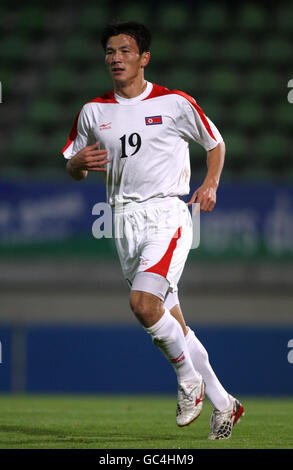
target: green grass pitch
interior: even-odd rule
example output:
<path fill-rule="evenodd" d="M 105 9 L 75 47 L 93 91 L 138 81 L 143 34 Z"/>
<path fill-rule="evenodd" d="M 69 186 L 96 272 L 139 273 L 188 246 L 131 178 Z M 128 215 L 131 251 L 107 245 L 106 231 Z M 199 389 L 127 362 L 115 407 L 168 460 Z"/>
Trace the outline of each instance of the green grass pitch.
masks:
<path fill-rule="evenodd" d="M 132 396 L 52 395 L 0 395 L 0 449 L 7 449 L 210 449 L 293 449 L 293 398 L 267 399 L 257 399 L 240 397 L 245 409 L 245 415 L 235 427 L 230 440 L 212 441 L 208 440 L 210 415 L 212 410 L 210 403 L 205 399 L 202 415 L 191 425 L 183 428 L 178 428 L 175 423 L 176 396 L 146 396 L 136 395 Z"/>

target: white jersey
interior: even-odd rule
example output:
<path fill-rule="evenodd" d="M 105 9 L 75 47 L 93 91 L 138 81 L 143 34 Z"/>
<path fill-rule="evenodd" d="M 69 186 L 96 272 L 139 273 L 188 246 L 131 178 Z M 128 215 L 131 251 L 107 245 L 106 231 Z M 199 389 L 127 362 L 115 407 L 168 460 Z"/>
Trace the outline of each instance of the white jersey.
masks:
<path fill-rule="evenodd" d="M 177 90 L 172 90 L 147 82 L 147 87 L 141 95 L 130 99 L 123 98 L 116 94 L 114 90 L 85 104 L 77 115 L 67 143 L 62 151 L 65 158 L 69 159 L 86 146 L 100 141 L 100 149 L 106 149 L 111 162 L 107 163 L 106 181 L 107 195 L 107 202 L 112 206 L 117 202 L 121 203 L 136 202 L 143 202 L 153 198 L 162 198 L 170 196 L 181 196 L 189 194 L 190 173 L 189 140 L 193 139 L 208 151 L 217 146 L 223 139 L 214 124 L 205 115 L 194 99 L 188 95 Z"/>

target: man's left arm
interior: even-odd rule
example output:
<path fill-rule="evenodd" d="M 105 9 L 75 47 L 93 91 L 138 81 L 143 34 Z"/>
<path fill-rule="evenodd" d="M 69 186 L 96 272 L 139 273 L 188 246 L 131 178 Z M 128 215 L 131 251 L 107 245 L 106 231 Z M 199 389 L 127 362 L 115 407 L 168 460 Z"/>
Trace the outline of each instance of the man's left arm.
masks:
<path fill-rule="evenodd" d="M 195 203 L 199 203 L 201 211 L 208 212 L 212 211 L 216 203 L 216 194 L 220 179 L 224 163 L 225 155 L 225 145 L 222 140 L 216 147 L 211 150 L 207 152 L 207 173 L 205 178 L 202 184 L 193 194 L 190 200 L 187 204 L 189 206 Z"/>

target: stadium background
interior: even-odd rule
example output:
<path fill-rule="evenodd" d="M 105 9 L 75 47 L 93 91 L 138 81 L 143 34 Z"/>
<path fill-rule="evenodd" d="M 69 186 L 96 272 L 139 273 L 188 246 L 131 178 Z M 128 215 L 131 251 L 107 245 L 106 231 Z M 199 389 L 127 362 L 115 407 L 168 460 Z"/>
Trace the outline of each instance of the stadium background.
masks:
<path fill-rule="evenodd" d="M 115 2 L 111 1 L 81 2 L 4 2 L 0 5 L 0 80 L 3 88 L 0 109 L 1 158 L 0 201 L 0 390 L 6 392 L 174 392 L 176 388 L 174 373 L 130 313 L 127 287 L 122 277 L 112 239 L 97 240 L 92 236 L 93 204 L 104 200 L 105 193 L 101 178 L 93 174 L 83 183 L 72 182 L 66 172 L 60 150 L 65 144 L 75 115 L 84 102 L 107 91 L 111 85 L 103 64 L 103 53 L 99 44 L 99 34 L 104 24 L 113 18 L 143 21 L 153 32 L 152 60 L 146 71 L 146 79 L 190 93 L 219 128 L 227 145 L 226 162 L 216 208 L 212 215 L 201 215 L 201 246 L 191 252 L 180 284 L 181 300 L 186 319 L 209 350 L 211 361 L 223 383 L 231 393 L 289 395 L 293 394 L 293 365 L 290 361 L 293 335 L 293 189 L 292 128 L 293 106 L 288 100 L 288 81 L 293 78 L 292 61 L 293 6 L 288 3 L 253 2 L 237 5 L 232 2 Z M 199 184 L 204 173 L 205 154 L 199 146 L 191 144 L 192 189 Z"/>

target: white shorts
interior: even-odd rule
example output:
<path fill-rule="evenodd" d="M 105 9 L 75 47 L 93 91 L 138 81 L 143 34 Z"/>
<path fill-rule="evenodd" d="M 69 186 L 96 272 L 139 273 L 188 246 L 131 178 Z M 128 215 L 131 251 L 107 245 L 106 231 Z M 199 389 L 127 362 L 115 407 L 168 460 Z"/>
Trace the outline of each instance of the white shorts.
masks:
<path fill-rule="evenodd" d="M 159 278 L 166 280 L 167 292 L 174 292 L 178 290 L 177 285 L 181 276 L 192 242 L 193 233 L 191 216 L 185 202 L 176 197 L 167 197 L 165 198 L 155 198 L 142 203 L 129 203 L 119 207 L 115 211 L 114 219 L 115 231 L 115 242 L 123 273 L 130 287 L 138 273 L 152 273 Z"/>

